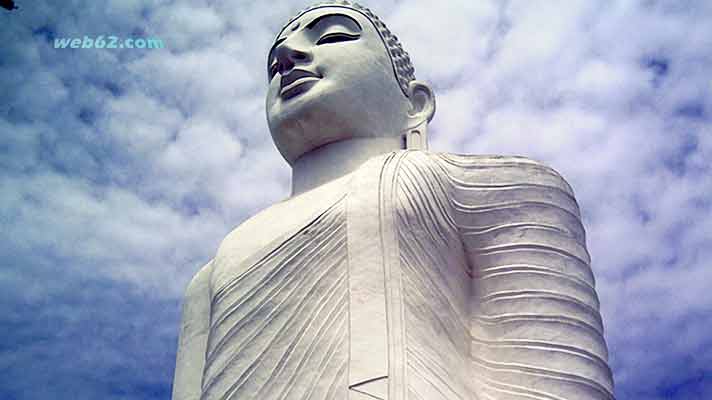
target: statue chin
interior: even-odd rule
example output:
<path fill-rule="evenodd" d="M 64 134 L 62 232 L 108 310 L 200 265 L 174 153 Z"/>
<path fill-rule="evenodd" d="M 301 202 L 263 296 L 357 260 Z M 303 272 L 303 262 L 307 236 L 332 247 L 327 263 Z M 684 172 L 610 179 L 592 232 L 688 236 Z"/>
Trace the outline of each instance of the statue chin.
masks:
<path fill-rule="evenodd" d="M 286 100 L 279 98 L 268 104 L 267 119 L 272 136 L 276 146 L 290 166 L 296 159 L 312 150 L 330 143 L 356 138 L 373 138 L 399 135 L 405 125 L 405 118 L 408 102 L 400 92 L 396 92 L 397 96 L 383 96 L 376 101 L 364 100 L 369 95 L 361 90 L 353 89 L 347 94 L 347 90 L 331 90 L 333 86 L 328 80 L 318 82 L 306 91 L 296 96 Z"/>

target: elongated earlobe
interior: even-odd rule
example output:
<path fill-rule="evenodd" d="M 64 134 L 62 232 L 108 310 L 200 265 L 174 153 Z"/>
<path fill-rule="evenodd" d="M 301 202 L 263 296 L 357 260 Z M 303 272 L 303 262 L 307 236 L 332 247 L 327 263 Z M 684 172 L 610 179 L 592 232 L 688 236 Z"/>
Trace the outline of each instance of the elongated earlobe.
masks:
<path fill-rule="evenodd" d="M 405 133 L 405 143 L 407 149 L 427 150 L 427 124 L 433 118 L 435 111 L 435 99 L 432 89 L 426 84 L 416 80 L 409 82 L 408 91 L 408 97 L 411 105 L 408 118 L 408 128 Z"/>
<path fill-rule="evenodd" d="M 418 125 L 410 128 L 405 132 L 404 137 L 405 149 L 418 150 L 427 150 L 428 146 L 427 141 L 427 120 Z"/>

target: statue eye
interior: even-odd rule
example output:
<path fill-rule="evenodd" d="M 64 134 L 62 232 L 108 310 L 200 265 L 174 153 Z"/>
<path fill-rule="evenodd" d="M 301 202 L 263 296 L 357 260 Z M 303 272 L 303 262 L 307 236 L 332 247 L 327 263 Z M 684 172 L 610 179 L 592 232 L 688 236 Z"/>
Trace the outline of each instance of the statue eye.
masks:
<path fill-rule="evenodd" d="M 327 34 L 323 36 L 318 40 L 316 44 L 319 45 L 347 41 L 351 41 L 359 39 L 359 35 L 348 34 L 346 33 L 336 32 L 338 33 L 333 33 Z"/>

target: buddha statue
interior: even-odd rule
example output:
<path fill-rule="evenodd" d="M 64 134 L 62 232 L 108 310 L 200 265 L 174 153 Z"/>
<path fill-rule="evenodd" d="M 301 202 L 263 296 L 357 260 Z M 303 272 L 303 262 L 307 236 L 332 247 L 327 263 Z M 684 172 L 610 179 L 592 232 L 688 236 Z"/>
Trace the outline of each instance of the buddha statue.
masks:
<path fill-rule="evenodd" d="M 285 399 L 394 400 L 581 400 L 614 398 L 603 328 L 579 209 L 570 186 L 553 169 L 524 157 L 460 155 L 427 151 L 427 125 L 435 113 L 434 93 L 428 85 L 415 79 L 409 56 L 386 26 L 368 9 L 344 0 L 310 6 L 288 22 L 277 36 L 266 60 L 269 86 L 266 101 L 267 121 L 276 147 L 292 169 L 292 196 L 246 220 L 224 239 L 213 259 L 193 277 L 185 296 L 173 393 L 173 400 Z"/>

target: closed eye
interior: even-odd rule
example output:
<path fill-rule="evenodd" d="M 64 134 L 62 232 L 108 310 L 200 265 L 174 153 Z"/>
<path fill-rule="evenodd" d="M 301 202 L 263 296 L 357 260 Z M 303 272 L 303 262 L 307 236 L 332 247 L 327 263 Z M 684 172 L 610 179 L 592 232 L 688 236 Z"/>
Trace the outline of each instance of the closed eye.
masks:
<path fill-rule="evenodd" d="M 333 33 L 327 34 L 323 36 L 318 40 L 316 44 L 319 45 L 331 43 L 335 43 L 340 42 L 357 40 L 361 35 L 356 35 L 344 33 L 338 32 L 340 33 Z"/>

